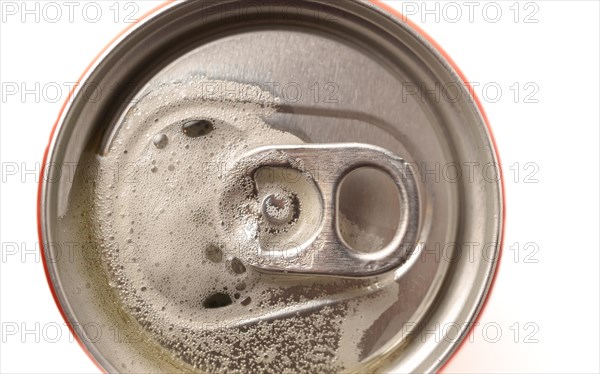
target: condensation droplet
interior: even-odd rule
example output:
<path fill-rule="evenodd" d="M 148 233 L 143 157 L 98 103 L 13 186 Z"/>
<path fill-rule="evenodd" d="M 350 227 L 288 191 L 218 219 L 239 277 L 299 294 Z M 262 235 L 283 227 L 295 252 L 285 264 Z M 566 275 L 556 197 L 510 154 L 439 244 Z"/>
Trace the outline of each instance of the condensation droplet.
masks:
<path fill-rule="evenodd" d="M 246 272 L 246 268 L 242 262 L 242 261 L 237 258 L 233 258 L 231 261 L 230 265 L 232 270 L 235 274 L 242 274 Z"/>
<path fill-rule="evenodd" d="M 251 297 L 246 297 L 245 299 L 241 301 L 241 305 L 246 306 L 250 304 L 251 302 Z"/>
<path fill-rule="evenodd" d="M 166 147 L 169 141 L 167 135 L 160 133 L 162 134 L 158 134 L 153 137 L 153 142 L 154 146 L 158 149 L 162 149 Z"/>
<path fill-rule="evenodd" d="M 217 246 L 213 244 L 210 244 L 205 250 L 205 254 L 207 258 L 208 259 L 212 262 L 216 263 L 220 263 L 222 261 L 223 253 L 221 249 Z"/>
<path fill-rule="evenodd" d="M 192 120 L 194 121 L 189 121 L 183 124 L 182 129 L 183 133 L 189 137 L 194 138 L 205 136 L 212 132 L 215 129 L 211 121 L 205 120 Z"/>

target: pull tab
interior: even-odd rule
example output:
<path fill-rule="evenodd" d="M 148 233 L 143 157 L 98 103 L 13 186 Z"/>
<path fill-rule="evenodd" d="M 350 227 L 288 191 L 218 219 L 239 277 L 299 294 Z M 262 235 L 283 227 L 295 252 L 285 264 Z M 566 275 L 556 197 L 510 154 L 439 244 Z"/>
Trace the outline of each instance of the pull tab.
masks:
<path fill-rule="evenodd" d="M 251 183 L 253 192 L 250 198 L 256 205 L 258 218 L 256 224 L 245 222 L 246 240 L 239 255 L 245 263 L 262 270 L 280 272 L 360 277 L 376 275 L 398 267 L 403 264 L 415 246 L 418 235 L 420 218 L 420 203 L 417 184 L 413 173 L 403 159 L 382 148 L 365 144 L 350 143 L 342 144 L 280 145 L 257 148 L 239 159 L 234 168 L 236 177 L 244 179 L 232 183 Z M 397 230 L 387 245 L 376 251 L 367 253 L 356 250 L 346 243 L 340 231 L 338 207 L 340 185 L 345 176 L 361 167 L 375 168 L 388 174 L 398 188 L 400 213 Z"/>

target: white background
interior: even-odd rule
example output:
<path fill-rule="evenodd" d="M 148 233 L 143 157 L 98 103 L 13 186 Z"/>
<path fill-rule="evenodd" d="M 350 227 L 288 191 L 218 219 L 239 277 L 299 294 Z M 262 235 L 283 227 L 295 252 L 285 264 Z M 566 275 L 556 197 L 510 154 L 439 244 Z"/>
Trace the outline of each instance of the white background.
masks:
<path fill-rule="evenodd" d="M 599 147 L 599 35 L 600 7 L 597 1 L 551 1 L 529 2 L 499 1 L 487 6 L 485 2 L 391 2 L 392 6 L 405 11 L 449 53 L 476 88 L 493 127 L 505 172 L 507 214 L 504 253 L 497 280 L 486 308 L 471 336 L 443 371 L 448 372 L 529 372 L 534 373 L 599 372 Z M 108 1 L 97 2 L 103 12 L 96 22 L 95 6 L 82 11 L 87 2 L 56 3 L 63 13 L 58 20 L 54 9 L 42 10 L 46 2 L 26 2 L 34 14 L 25 14 L 22 2 L 3 1 L 0 43 L 2 93 L 0 114 L 2 181 L 0 188 L 2 260 L 0 264 L 0 318 L 3 326 L 0 350 L 0 373 L 98 373 L 97 369 L 69 335 L 50 294 L 36 247 L 36 175 L 50 131 L 70 86 L 101 48 L 127 25 L 127 14 L 136 18 L 155 5 L 156 1 Z M 6 7 L 8 2 L 18 7 L 17 13 Z"/>

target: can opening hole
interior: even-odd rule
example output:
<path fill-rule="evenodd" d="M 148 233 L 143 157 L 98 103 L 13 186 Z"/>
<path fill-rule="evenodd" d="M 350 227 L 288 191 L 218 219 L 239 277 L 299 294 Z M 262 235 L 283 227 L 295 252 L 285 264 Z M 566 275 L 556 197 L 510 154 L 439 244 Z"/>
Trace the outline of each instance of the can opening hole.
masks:
<path fill-rule="evenodd" d="M 398 188 L 391 177 L 384 171 L 371 167 L 361 167 L 351 172 L 342 180 L 338 192 L 337 215 L 337 229 L 345 243 L 355 250 L 364 253 L 372 253 L 384 248 L 393 238 L 397 232 L 400 219 L 400 196 Z"/>

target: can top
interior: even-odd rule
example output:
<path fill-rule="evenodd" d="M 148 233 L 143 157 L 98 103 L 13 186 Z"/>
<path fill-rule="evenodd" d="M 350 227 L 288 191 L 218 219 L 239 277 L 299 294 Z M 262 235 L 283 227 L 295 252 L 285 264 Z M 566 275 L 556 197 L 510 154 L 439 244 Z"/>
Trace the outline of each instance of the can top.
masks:
<path fill-rule="evenodd" d="M 496 163 L 493 147 L 480 114 L 469 93 L 447 62 L 411 28 L 367 2 L 302 1 L 292 4 L 280 0 L 258 5 L 243 1 L 211 2 L 182 1 L 170 5 L 134 29 L 108 52 L 86 79 L 105 93 L 93 104 L 80 92 L 69 107 L 52 142 L 49 163 L 78 162 L 76 178 L 59 178 L 56 183 L 43 182 L 42 221 L 45 243 L 81 243 L 81 257 L 57 257 L 58 247 L 45 247 L 49 272 L 69 319 L 83 325 L 92 321 L 122 331 L 129 339 L 83 341 L 105 370 L 146 372 L 185 371 L 313 371 L 324 372 L 373 370 L 428 371 L 437 368 L 460 341 L 467 327 L 460 328 L 455 339 L 438 341 L 430 334 L 419 334 L 444 321 L 466 327 L 480 306 L 495 267 L 502 213 L 500 181 L 481 170 Z M 426 93 L 451 83 L 464 95 L 457 101 Z M 464 166 L 480 165 L 457 176 Z M 460 255 L 475 248 L 473 256 Z"/>

